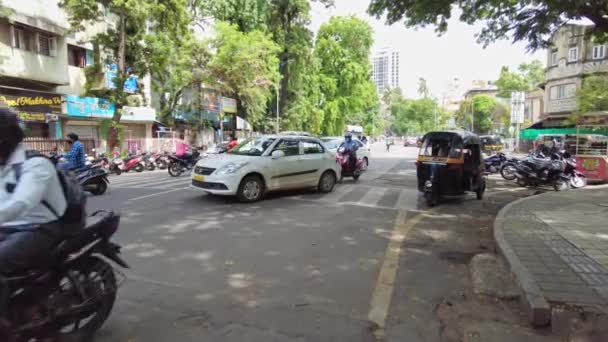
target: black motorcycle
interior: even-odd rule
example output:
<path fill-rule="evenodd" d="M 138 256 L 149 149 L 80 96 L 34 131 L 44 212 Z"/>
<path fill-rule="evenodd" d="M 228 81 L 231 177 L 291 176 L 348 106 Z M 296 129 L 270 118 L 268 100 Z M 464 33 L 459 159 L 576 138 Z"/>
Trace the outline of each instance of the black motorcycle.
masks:
<path fill-rule="evenodd" d="M 564 173 L 566 165 L 566 163 L 560 154 L 553 154 L 550 158 L 532 157 L 522 161 L 517 165 L 515 175 L 517 179 L 517 184 L 523 187 L 528 186 L 535 186 L 548 185 L 553 186 L 554 190 L 559 191 L 569 189 L 570 177 Z"/>
<path fill-rule="evenodd" d="M 97 221 L 61 242 L 41 260 L 36 268 L 22 269 L 2 276 L 0 287 L 0 340 L 20 342 L 31 341 L 89 341 L 94 333 L 99 329 L 109 316 L 115 301 L 119 284 L 113 268 L 108 259 L 125 268 L 129 267 L 119 256 L 121 247 L 109 240 L 119 227 L 120 216 L 112 212 L 99 211 L 92 216 Z"/>
<path fill-rule="evenodd" d="M 484 161 L 485 169 L 486 173 L 491 174 L 497 173 L 501 170 L 502 166 L 506 161 L 507 163 L 507 159 L 504 153 L 499 152 L 495 154 L 484 159 Z"/>
<path fill-rule="evenodd" d="M 109 171 L 103 168 L 101 163 L 90 165 L 88 165 L 76 170 L 70 171 L 74 173 L 83 190 L 97 196 L 103 195 L 107 190 L 109 183 L 108 174 L 109 176 Z M 61 156 L 52 152 L 49 158 L 56 165 L 60 162 Z"/>
<path fill-rule="evenodd" d="M 198 151 L 194 151 L 189 158 L 178 157 L 173 154 L 168 156 L 170 161 L 168 166 L 168 170 L 169 174 L 173 177 L 179 177 L 183 173 L 190 170 L 195 166 L 199 159 L 200 155 Z"/>

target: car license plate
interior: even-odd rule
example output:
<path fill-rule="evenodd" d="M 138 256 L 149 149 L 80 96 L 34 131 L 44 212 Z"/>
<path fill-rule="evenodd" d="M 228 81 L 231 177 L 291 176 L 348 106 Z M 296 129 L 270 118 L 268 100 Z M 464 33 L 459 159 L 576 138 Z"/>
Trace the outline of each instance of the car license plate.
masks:
<path fill-rule="evenodd" d="M 194 176 L 193 174 L 193 179 L 200 182 L 203 182 L 205 178 L 203 175 L 199 175 L 195 174 Z"/>

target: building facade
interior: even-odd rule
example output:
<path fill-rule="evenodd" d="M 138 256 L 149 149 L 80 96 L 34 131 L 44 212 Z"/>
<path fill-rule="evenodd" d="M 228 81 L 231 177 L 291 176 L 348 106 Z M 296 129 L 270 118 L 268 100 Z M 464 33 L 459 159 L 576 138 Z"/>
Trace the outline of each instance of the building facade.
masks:
<path fill-rule="evenodd" d="M 568 24 L 560 28 L 551 38 L 552 46 L 547 53 L 547 65 L 544 88 L 544 99 L 545 113 L 543 117 L 549 126 L 558 126 L 565 117 L 578 110 L 577 92 L 583 84 L 585 77 L 596 74 L 608 74 L 608 45 L 596 43 L 584 36 L 592 26 Z"/>
<path fill-rule="evenodd" d="M 399 73 L 400 69 L 399 52 L 395 50 L 383 49 L 374 54 L 372 58 L 372 62 L 373 70 L 372 77 L 379 94 L 383 93 L 387 89 L 400 87 Z"/>
<path fill-rule="evenodd" d="M 2 6 L 10 12 L 7 17 L 0 19 L 0 101 L 12 108 L 24 123 L 27 135 L 31 137 L 55 139 L 64 139 L 69 132 L 75 132 L 84 139 L 96 140 L 98 146 L 103 144 L 99 129 L 101 119 L 113 118 L 114 104 L 102 99 L 84 96 L 86 79 L 85 68 L 93 63 L 93 47 L 89 38 L 115 24 L 111 17 L 89 26 L 85 32 L 71 32 L 66 13 L 58 5 L 58 0 L 2 0 Z M 126 125 L 128 136 L 142 138 L 151 137 L 152 125 L 155 119 L 155 111 L 149 107 L 127 107 L 123 112 L 122 122 Z M 108 65 L 99 77 L 99 87 L 106 87 L 112 84 L 112 69 Z M 141 81 L 137 80 L 135 84 L 150 82 L 147 78 Z M 143 88 L 150 90 L 149 84 Z M 149 92 L 147 98 L 149 104 Z"/>

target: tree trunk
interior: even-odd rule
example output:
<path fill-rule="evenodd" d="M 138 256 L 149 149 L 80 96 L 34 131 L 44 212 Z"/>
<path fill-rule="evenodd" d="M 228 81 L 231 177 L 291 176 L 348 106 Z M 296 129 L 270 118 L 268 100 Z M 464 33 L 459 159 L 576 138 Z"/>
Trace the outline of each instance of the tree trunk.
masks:
<path fill-rule="evenodd" d="M 126 19 L 125 15 L 121 13 L 119 19 L 119 23 L 118 27 L 120 40 L 119 38 L 118 54 L 117 59 L 118 66 L 117 79 L 122 80 L 125 71 L 126 39 Z M 111 127 L 108 133 L 107 144 L 108 152 L 112 151 L 118 142 L 118 131 L 115 127 Z M 115 111 L 112 119 L 116 125 L 120 123 L 121 115 L 123 104 L 117 102 L 115 105 Z M 119 82 L 122 84 L 115 84 L 115 91 L 120 93 L 124 91 L 123 89 L 124 85 L 123 82 Z"/>

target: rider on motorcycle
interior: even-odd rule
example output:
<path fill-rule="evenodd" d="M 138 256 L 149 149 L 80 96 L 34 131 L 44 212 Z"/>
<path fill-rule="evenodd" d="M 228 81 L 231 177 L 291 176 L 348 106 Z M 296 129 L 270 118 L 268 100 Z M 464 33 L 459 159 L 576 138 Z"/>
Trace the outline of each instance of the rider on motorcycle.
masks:
<path fill-rule="evenodd" d="M 85 166 L 85 150 L 83 144 L 79 140 L 78 134 L 73 133 L 69 133 L 68 138 L 71 145 L 71 150 L 63 156 L 67 161 L 64 163 L 60 163 L 57 167 L 64 170 L 74 170 L 79 169 Z"/>
<path fill-rule="evenodd" d="M 17 116 L 7 108 L 0 108 L 0 273 L 6 274 L 17 268 L 29 266 L 53 247 L 59 241 L 62 229 L 57 219 L 64 214 L 68 205 L 54 165 L 48 159 L 40 157 L 28 159 L 26 152 L 27 148 L 22 142 L 24 134 L 18 122 Z"/>
<path fill-rule="evenodd" d="M 177 143 L 176 148 L 176 156 L 179 158 L 185 160 L 189 165 L 192 161 L 193 155 L 191 146 L 185 142 L 183 133 L 180 136 L 180 141 Z"/>
<path fill-rule="evenodd" d="M 345 136 L 345 142 L 344 140 L 343 146 L 345 149 L 349 156 L 349 167 L 353 170 L 354 170 L 356 165 L 357 159 L 357 154 L 356 152 L 358 148 L 358 145 L 352 140 L 352 136 L 349 132 Z"/>

